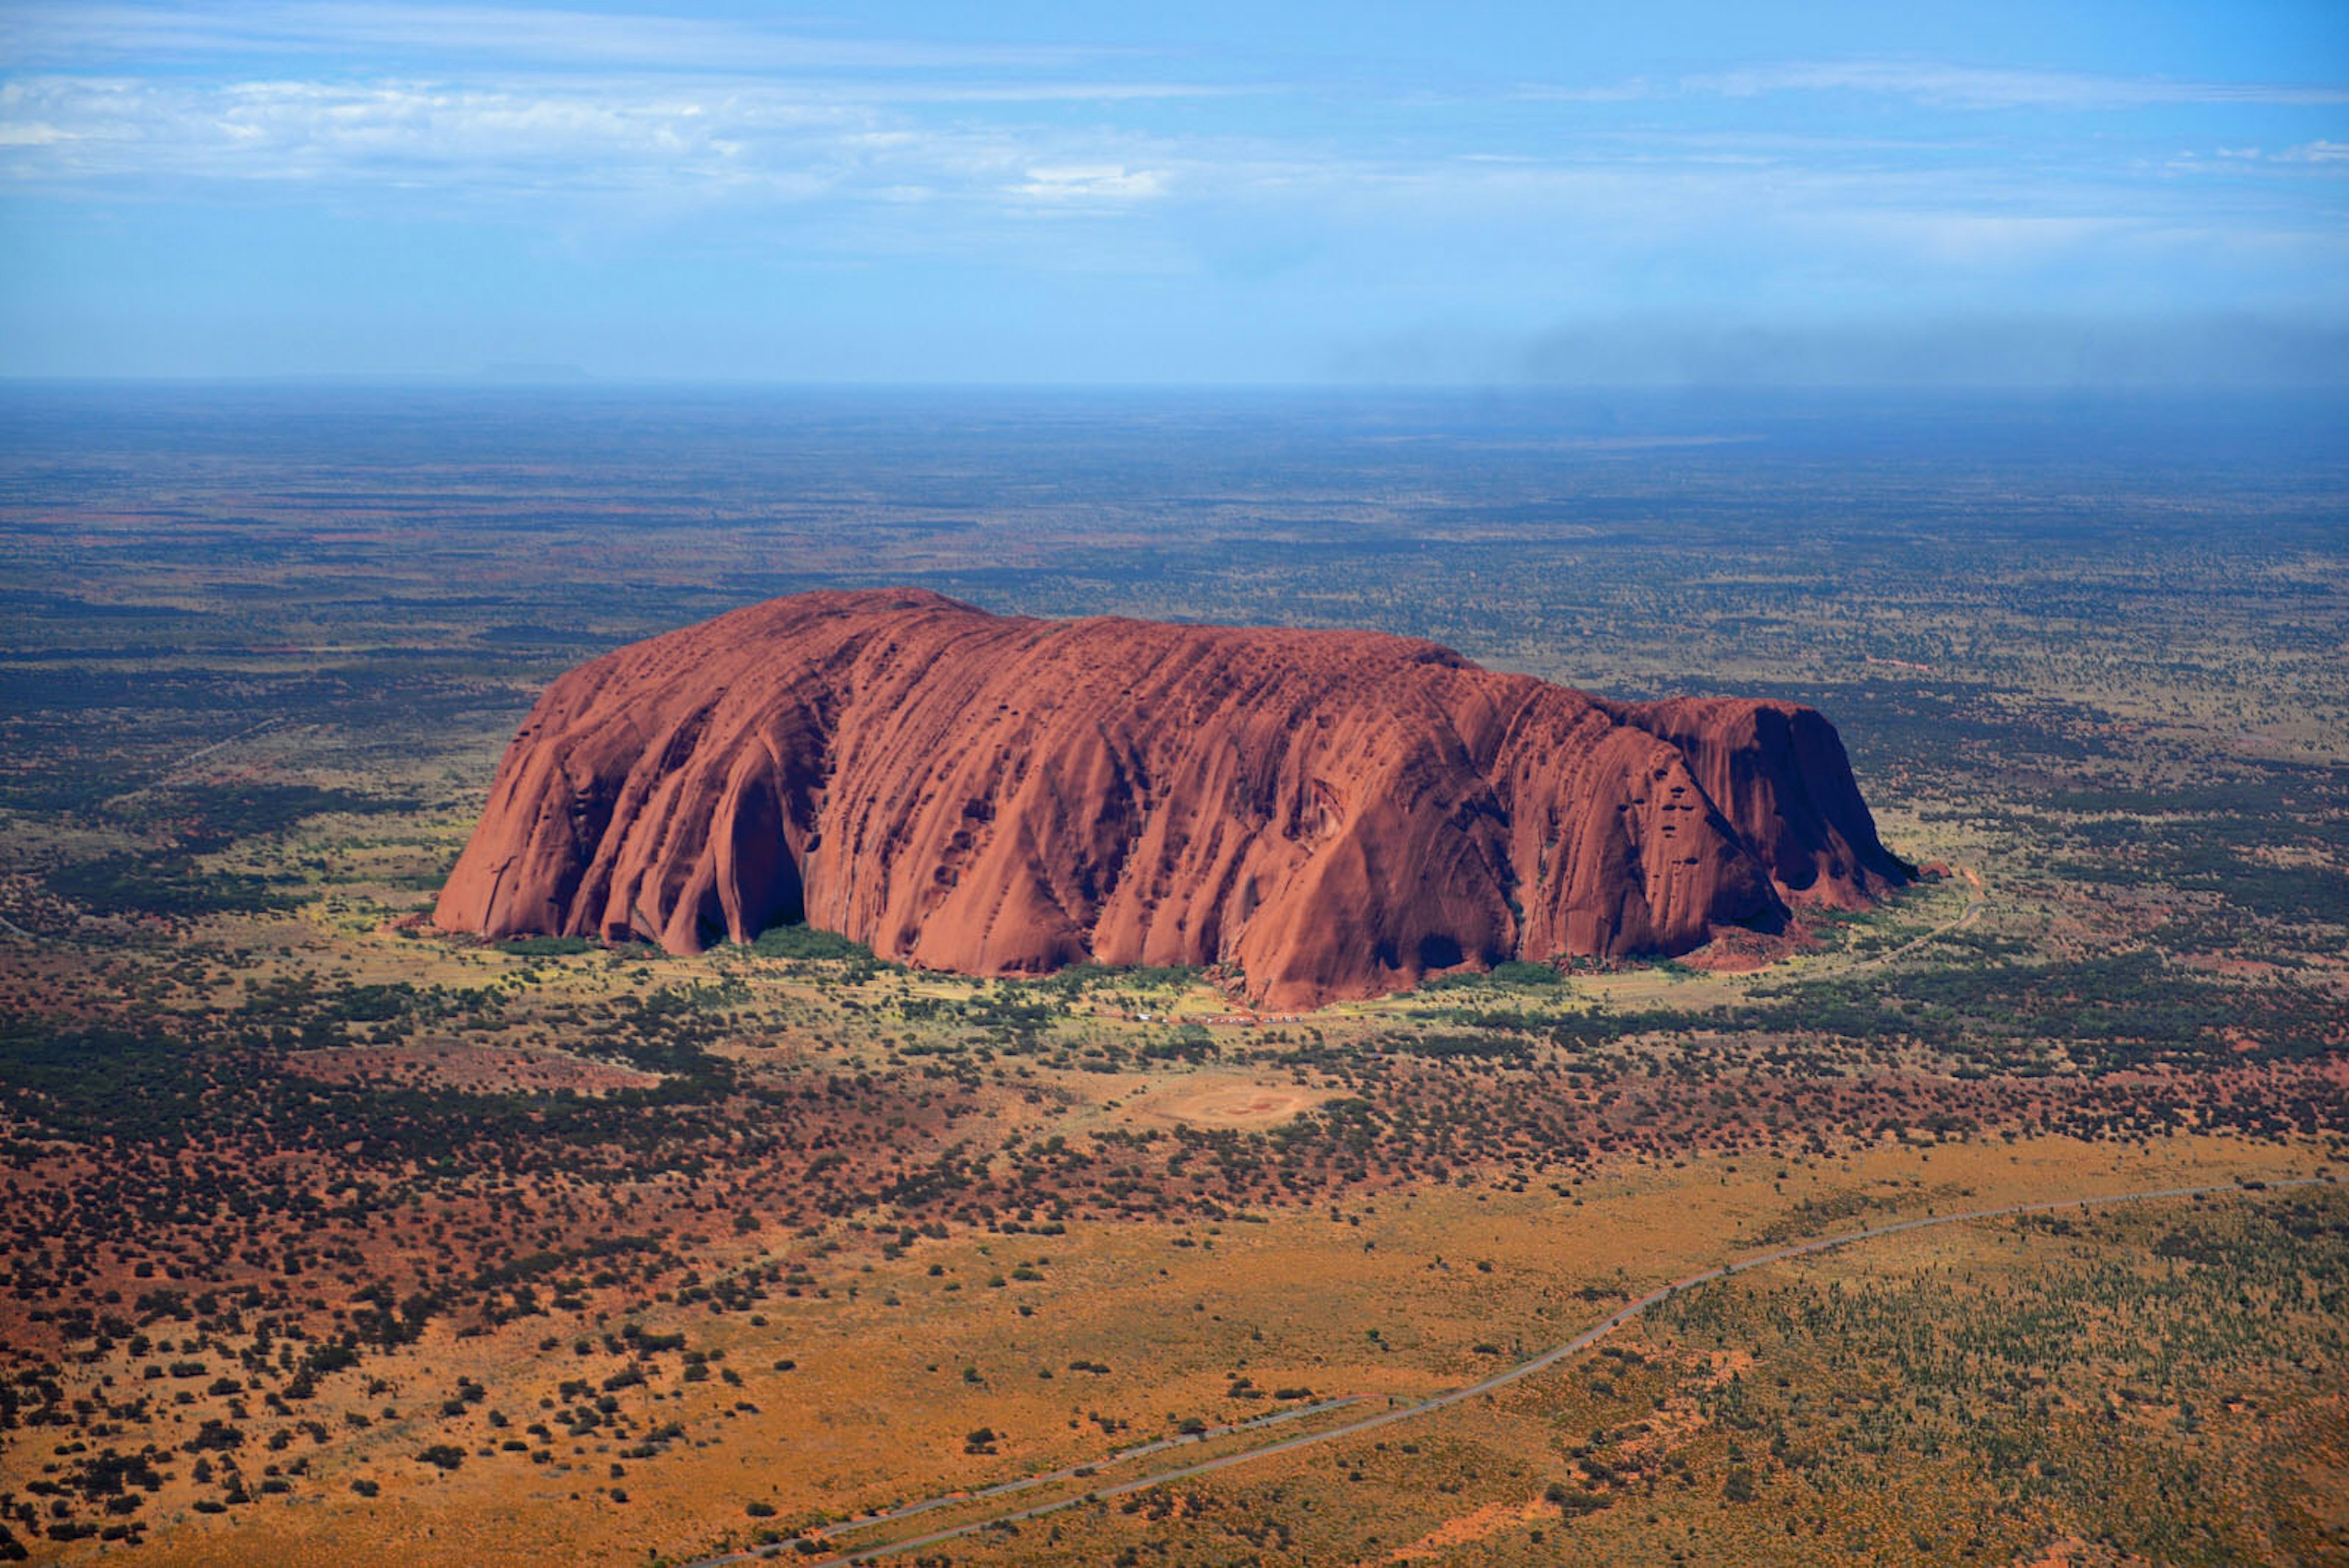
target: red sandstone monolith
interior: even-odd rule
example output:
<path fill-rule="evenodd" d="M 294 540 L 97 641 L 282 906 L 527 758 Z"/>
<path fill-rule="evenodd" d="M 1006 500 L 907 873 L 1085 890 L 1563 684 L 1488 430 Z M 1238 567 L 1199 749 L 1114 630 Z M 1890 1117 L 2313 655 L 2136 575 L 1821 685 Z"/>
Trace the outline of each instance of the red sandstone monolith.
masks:
<path fill-rule="evenodd" d="M 486 812 L 438 901 L 440 926 L 500 939 L 533 933 L 654 940 L 680 954 L 801 919 L 913 965 L 978 974 L 1034 974 L 1071 963 L 1216 965 L 1259 1006 L 1295 1007 L 1408 988 L 1430 972 L 1504 960 L 1685 952 L 1725 925 L 1775 924 L 1794 903 L 1862 906 L 1908 877 L 1880 843 L 1833 725 L 1806 706 L 1722 699 L 1617 704 L 1532 678 L 1488 672 L 1438 645 L 1380 634 L 999 617 L 924 590 L 812 593 L 774 600 L 617 650 L 560 677 L 538 702 L 497 770 Z"/>

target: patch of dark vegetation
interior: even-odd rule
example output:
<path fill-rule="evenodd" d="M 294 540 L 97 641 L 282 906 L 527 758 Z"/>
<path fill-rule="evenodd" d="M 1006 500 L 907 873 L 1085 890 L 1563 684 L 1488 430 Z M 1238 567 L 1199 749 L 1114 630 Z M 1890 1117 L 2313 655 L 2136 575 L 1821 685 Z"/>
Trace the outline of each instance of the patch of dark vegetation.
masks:
<path fill-rule="evenodd" d="M 550 1161 L 628 1158 L 667 1143 L 676 1129 L 655 1112 L 682 1116 L 699 1132 L 738 1086 L 732 1064 L 704 1050 L 723 1029 L 693 998 L 671 992 L 626 1000 L 613 1023 L 584 1032 L 583 1046 L 663 1075 L 658 1083 L 601 1096 L 470 1093 L 395 1085 L 336 1085 L 285 1073 L 285 1052 L 349 1044 L 357 1026 L 401 1019 L 457 1021 L 484 1009 L 479 993 L 418 993 L 402 987 L 347 987 L 322 993 L 310 987 L 261 991 L 236 1013 L 192 1031 L 185 1021 L 159 1012 L 139 1025 L 91 1024 L 16 1013 L 0 1014 L 0 1085 L 9 1091 L 10 1114 L 47 1136 L 93 1144 L 121 1136 L 161 1150 L 219 1137 L 261 1136 L 280 1147 L 346 1148 L 371 1158 L 434 1162 L 457 1157 L 534 1167 Z"/>
<path fill-rule="evenodd" d="M 530 623 L 502 623 L 484 628 L 476 634 L 481 641 L 501 647 L 520 648 L 574 648 L 585 645 L 589 639 L 576 628 L 566 628 Z"/>
<path fill-rule="evenodd" d="M 179 849 L 203 854 L 243 838 L 282 832 L 308 817 L 330 813 L 364 815 L 413 811 L 419 804 L 413 797 L 367 794 L 349 790 L 288 784 L 212 784 L 172 786 L 145 793 L 138 798 L 137 809 L 114 812 L 113 819 L 125 826 L 142 826 L 163 821 L 176 825 Z"/>
<path fill-rule="evenodd" d="M 2181 964 L 2160 950 L 2146 948 L 2058 963 L 2025 963 L 1994 960 L 1900 971 L 1858 980 L 1808 984 L 1776 1000 L 1727 1010 L 1710 1024 L 1714 1031 L 1913 1043 L 1977 1066 L 2029 1075 L 2049 1072 L 2054 1046 L 2087 1072 L 2156 1067 L 2222 1067 L 2247 1060 L 2315 1058 L 2340 1048 L 2344 1027 L 2336 998 L 2318 986 L 2286 983 L 2245 987 Z M 1683 1026 L 1707 1026 L 1693 1016 Z"/>
<path fill-rule="evenodd" d="M 2115 833 L 2130 846 L 2125 857 L 2056 860 L 2053 870 L 2080 882 L 2116 888 L 2151 888 L 2218 895 L 2241 913 L 2260 919 L 2349 928 L 2349 871 L 2320 865 L 2280 866 L 2261 862 L 2224 842 L 2234 834 L 2215 826 L 2209 838 L 2171 839 L 2134 821 Z"/>
<path fill-rule="evenodd" d="M 1423 992 L 1554 990 L 1568 983 L 1568 973 L 1556 964 L 1507 959 L 1492 966 L 1488 971 L 1468 971 L 1439 976 L 1423 983 L 1419 989 Z"/>
<path fill-rule="evenodd" d="M 1030 984 L 1069 997 L 1105 992 L 1180 989 L 1206 981 L 1206 971 L 1194 966 L 1118 966 L 1089 962 L 1070 965 Z"/>
<path fill-rule="evenodd" d="M 281 882 L 250 873 L 204 867 L 192 855 L 174 852 L 153 855 L 117 854 L 55 867 L 44 873 L 41 880 L 48 891 L 97 916 L 151 915 L 186 919 L 225 913 L 252 913 L 290 908 L 296 901 Z"/>
<path fill-rule="evenodd" d="M 2278 1484 L 2245 1489 L 2246 1462 L 2212 1464 L 2212 1452 L 2277 1448 L 2281 1431 L 2317 1437 L 2349 1351 L 2341 1314 L 2349 1303 L 2349 1210 L 2333 1192 L 2304 1199 L 2251 1201 L 2196 1210 L 2116 1210 L 2018 1225 L 1996 1251 L 2028 1262 L 1985 1282 L 1947 1266 L 1840 1278 L 1802 1268 L 1786 1276 L 1682 1291 L 1651 1313 L 1652 1329 L 1696 1343 L 1751 1345 L 1755 1365 L 1736 1379 L 1689 1378 L 1683 1388 L 1711 1428 L 1727 1433 L 1727 1458 L 1710 1459 L 1771 1532 L 1800 1536 L 1856 1453 L 1868 1456 L 1873 1509 L 1846 1517 L 1834 1545 L 1855 1559 L 2017 1561 L 2034 1555 L 2054 1533 L 2094 1539 L 2118 1560 L 2217 1565 L 2300 1557 L 2291 1542 L 2314 1540 L 2299 1475 L 2267 1469 Z M 1627 1556 L 1648 1557 L 1654 1535 L 1623 1544 Z M 1853 1388 L 1874 1391 L 1865 1416 L 1852 1409 Z M 1964 1511 L 1943 1511 L 1952 1490 L 1967 1498 Z"/>
<path fill-rule="evenodd" d="M 869 968 L 879 966 L 880 961 L 866 944 L 799 922 L 769 927 L 743 950 L 759 957 L 806 961 L 841 961 Z"/>
<path fill-rule="evenodd" d="M 583 937 L 532 936 L 506 939 L 494 944 L 499 950 L 518 957 L 540 957 L 577 956 L 599 950 L 602 944 Z"/>

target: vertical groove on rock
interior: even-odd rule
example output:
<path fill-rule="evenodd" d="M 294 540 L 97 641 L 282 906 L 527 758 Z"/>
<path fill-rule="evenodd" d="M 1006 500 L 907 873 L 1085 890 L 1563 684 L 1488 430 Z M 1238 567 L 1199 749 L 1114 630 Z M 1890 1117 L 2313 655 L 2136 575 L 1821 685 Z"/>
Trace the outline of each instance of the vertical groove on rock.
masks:
<path fill-rule="evenodd" d="M 978 973 L 1040 972 L 1071 962 L 1225 965 L 1259 1004 L 1304 1005 L 1408 987 L 1431 971 L 1503 960 L 1685 952 L 1728 923 L 1771 923 L 1804 901 L 1857 908 L 1906 880 L 1907 869 L 1882 846 L 1832 724 L 1806 707 L 1720 698 L 1616 704 L 1532 679 L 1488 672 L 1434 644 L 1374 634 L 999 618 L 926 591 L 822 592 L 771 601 L 605 655 L 550 686 L 502 761 L 483 817 L 438 902 L 439 924 L 494 938 L 533 933 L 649 937 L 682 953 L 801 918 L 905 962 Z"/>

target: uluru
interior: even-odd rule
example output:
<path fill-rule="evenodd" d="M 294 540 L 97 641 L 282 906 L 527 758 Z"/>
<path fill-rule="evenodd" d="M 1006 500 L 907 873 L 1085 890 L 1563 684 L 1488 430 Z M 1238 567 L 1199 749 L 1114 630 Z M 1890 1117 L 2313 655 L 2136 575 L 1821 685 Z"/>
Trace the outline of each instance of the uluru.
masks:
<path fill-rule="evenodd" d="M 485 813 L 439 898 L 435 920 L 450 932 L 653 940 L 679 954 L 802 920 L 912 966 L 983 975 L 1038 974 L 1073 963 L 1210 966 L 1255 1005 L 1289 1009 L 1407 989 L 1434 972 L 1519 960 L 1683 954 L 1728 927 L 1775 928 L 1801 904 L 1860 908 L 1909 878 L 1879 839 L 1835 727 L 1815 709 L 1782 701 L 1707 698 L 1626 704 L 1478 665 L 1432 642 L 1375 633 L 1000 616 L 926 590 L 820 591 L 775 599 L 616 650 L 566 673 L 547 688 L 496 769 Z"/>

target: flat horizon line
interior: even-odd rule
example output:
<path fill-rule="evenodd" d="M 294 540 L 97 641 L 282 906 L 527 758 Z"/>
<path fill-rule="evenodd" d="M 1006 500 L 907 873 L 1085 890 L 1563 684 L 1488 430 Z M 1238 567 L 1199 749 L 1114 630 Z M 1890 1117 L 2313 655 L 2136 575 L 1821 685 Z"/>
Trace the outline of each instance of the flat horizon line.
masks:
<path fill-rule="evenodd" d="M 481 373 L 303 372 L 272 373 L 38 374 L 0 372 L 0 390 L 58 388 L 369 388 L 462 391 L 602 392 L 634 391 L 1081 393 L 1300 393 L 1361 396 L 1436 394 L 1463 396 L 1876 394 L 1978 396 L 2259 396 L 2349 397 L 2349 375 L 2338 380 L 1941 381 L 1890 379 L 1753 381 L 1347 380 L 896 379 L 581 375 L 537 378 Z"/>

